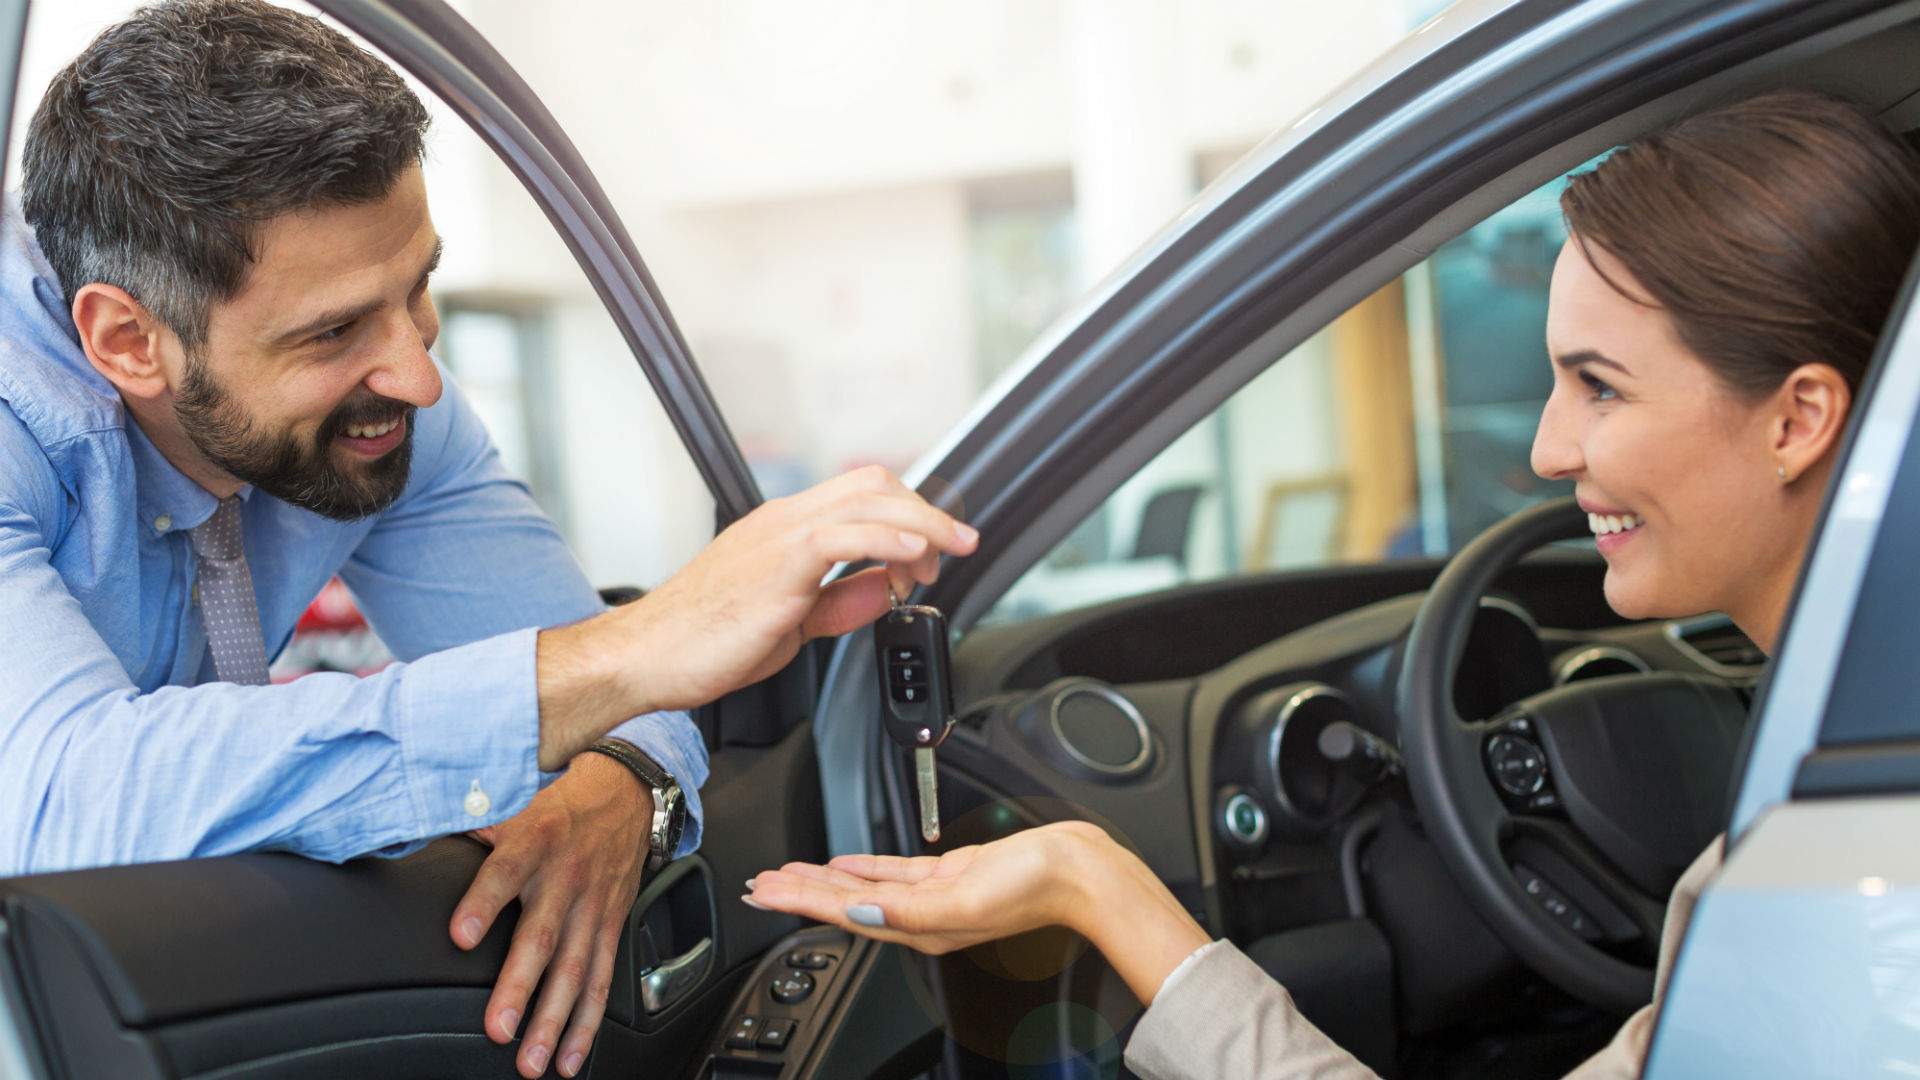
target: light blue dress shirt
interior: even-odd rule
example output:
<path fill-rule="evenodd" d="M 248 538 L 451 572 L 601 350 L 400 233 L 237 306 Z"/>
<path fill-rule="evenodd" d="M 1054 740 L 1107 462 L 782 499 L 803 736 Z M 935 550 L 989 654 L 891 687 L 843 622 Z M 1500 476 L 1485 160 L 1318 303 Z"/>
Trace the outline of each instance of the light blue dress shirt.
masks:
<path fill-rule="evenodd" d="M 411 481 L 388 511 L 353 523 L 337 523 L 254 490 L 243 491 L 244 540 L 269 656 L 284 648 L 303 609 L 337 573 L 399 662 L 369 678 L 323 672 L 265 688 L 213 682 L 204 629 L 192 598 L 196 570 L 188 530 L 210 517 L 218 501 L 166 461 L 126 413 L 116 391 L 86 361 L 51 270 L 10 198 L 0 229 L 0 875 L 273 849 L 335 862 L 370 853 L 400 855 L 435 837 L 497 823 L 519 812 L 553 775 L 537 768 L 536 631 L 605 610 L 561 536 L 501 464 L 485 430 L 450 378 L 440 402 L 416 413 Z M 641 716 L 611 733 L 644 750 L 681 781 L 692 811 L 680 852 L 698 845 L 707 756 L 701 736 L 684 712 Z"/>

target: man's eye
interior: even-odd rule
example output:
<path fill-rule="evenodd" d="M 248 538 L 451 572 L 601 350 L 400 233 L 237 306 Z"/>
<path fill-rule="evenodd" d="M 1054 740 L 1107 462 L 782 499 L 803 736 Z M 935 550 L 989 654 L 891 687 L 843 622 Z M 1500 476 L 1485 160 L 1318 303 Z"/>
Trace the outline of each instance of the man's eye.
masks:
<path fill-rule="evenodd" d="M 317 334 L 312 340 L 316 342 L 321 343 L 336 341 L 344 337 L 351 328 L 352 323 L 344 323 Z"/>
<path fill-rule="evenodd" d="M 1588 388 L 1593 400 L 1608 400 L 1617 398 L 1618 394 L 1608 383 L 1587 371 L 1581 371 L 1578 376 Z"/>

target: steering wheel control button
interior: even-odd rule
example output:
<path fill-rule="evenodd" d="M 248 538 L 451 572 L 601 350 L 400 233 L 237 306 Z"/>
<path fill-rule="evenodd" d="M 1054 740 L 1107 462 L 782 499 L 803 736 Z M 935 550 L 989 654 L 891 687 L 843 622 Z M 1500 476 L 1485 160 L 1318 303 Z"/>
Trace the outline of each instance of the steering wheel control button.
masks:
<path fill-rule="evenodd" d="M 1523 865 L 1516 864 L 1514 870 L 1522 888 L 1535 903 L 1562 925 L 1586 941 L 1598 941 L 1603 936 L 1596 924 L 1539 874 Z"/>
<path fill-rule="evenodd" d="M 755 1049 L 762 1032 L 761 1028 L 762 1020 L 758 1017 L 749 1015 L 741 1018 L 726 1040 L 727 1049 L 750 1050 Z"/>
<path fill-rule="evenodd" d="M 1222 809 L 1221 826 L 1226 836 L 1231 842 L 1249 849 L 1256 849 L 1264 843 L 1270 830 L 1268 815 L 1257 799 L 1247 792 L 1241 792 L 1228 798 Z"/>
<path fill-rule="evenodd" d="M 1516 797 L 1523 797 L 1537 794 L 1545 785 L 1547 770 L 1545 755 L 1539 746 L 1530 740 L 1515 735 L 1502 733 L 1491 737 L 1486 746 L 1487 763 L 1494 779 L 1504 793 Z"/>
<path fill-rule="evenodd" d="M 795 1020 L 786 1018 L 776 1018 L 768 1020 L 758 1037 L 757 1048 L 777 1052 L 782 1051 L 787 1047 L 797 1025 Z"/>
<path fill-rule="evenodd" d="M 818 970 L 826 968 L 832 960 L 831 956 L 825 952 L 806 950 L 795 950 L 786 954 L 785 963 L 789 968 L 808 970 Z"/>
<path fill-rule="evenodd" d="M 804 971 L 792 971 L 774 979 L 770 987 L 770 995 L 775 1002 L 784 1005 L 796 1005 L 806 1000 L 814 991 L 816 984 L 813 976 Z"/>

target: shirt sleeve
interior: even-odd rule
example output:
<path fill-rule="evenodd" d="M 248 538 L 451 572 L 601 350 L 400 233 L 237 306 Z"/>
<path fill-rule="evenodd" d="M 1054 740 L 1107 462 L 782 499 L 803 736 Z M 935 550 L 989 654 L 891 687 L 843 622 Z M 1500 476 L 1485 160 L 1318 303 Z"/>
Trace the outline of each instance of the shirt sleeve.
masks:
<path fill-rule="evenodd" d="M 1137 1026 L 1124 1052 L 1126 1066 L 1145 1080 L 1218 1080 L 1225 1077 L 1253 1080 L 1378 1080 L 1375 1073 L 1332 1041 L 1298 1012 L 1286 990 L 1229 942 L 1217 940 L 1199 948 L 1170 975 Z"/>
<path fill-rule="evenodd" d="M 444 368 L 444 400 L 416 415 L 413 479 L 400 500 L 381 516 L 340 573 L 383 642 L 402 660 L 426 656 L 480 639 L 530 627 L 549 628 L 590 617 L 607 609 L 552 522 L 533 501 L 525 486 L 506 471 L 484 427 Z M 687 794 L 688 822 L 679 853 L 691 852 L 700 840 L 703 811 L 697 790 L 708 774 L 706 743 L 686 712 L 666 712 L 635 718 L 611 733 L 642 750 L 676 776 Z M 468 708 L 490 714 L 532 698 L 535 675 L 527 665 L 525 695 L 497 699 L 476 692 L 460 695 Z"/>
<path fill-rule="evenodd" d="M 537 764 L 532 631 L 506 634 L 362 679 L 336 674 L 314 675 L 283 686 L 204 685 L 140 692 L 54 569 L 42 527 L 46 508 L 0 502 L 0 652 L 10 660 L 0 667 L 0 817 L 0 875 L 273 849 L 334 861 L 502 820 L 523 808 L 543 782 Z M 478 700 L 499 702 L 480 723 L 464 704 Z"/>

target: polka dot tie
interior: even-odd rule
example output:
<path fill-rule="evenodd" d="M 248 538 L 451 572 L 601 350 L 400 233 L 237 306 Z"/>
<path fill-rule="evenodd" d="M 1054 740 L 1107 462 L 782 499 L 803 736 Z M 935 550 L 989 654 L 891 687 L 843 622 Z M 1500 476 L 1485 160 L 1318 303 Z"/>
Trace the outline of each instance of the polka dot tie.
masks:
<path fill-rule="evenodd" d="M 269 683 L 268 666 L 253 585 L 243 550 L 239 498 L 231 497 L 222 500 L 216 512 L 205 522 L 189 531 L 198 566 L 197 596 L 218 680 L 260 686 Z"/>

